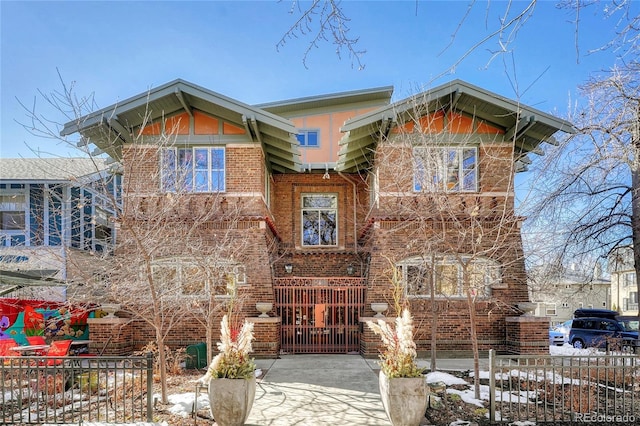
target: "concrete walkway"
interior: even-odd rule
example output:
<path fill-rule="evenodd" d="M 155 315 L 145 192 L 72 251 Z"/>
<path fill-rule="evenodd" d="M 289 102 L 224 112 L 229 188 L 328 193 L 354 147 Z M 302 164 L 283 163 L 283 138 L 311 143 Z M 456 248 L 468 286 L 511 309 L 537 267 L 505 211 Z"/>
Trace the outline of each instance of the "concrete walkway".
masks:
<path fill-rule="evenodd" d="M 258 386 L 255 401 L 246 425 L 270 425 L 277 426 L 300 425 L 357 425 L 390 426 L 381 403 L 378 388 L 378 381 L 375 361 L 371 364 L 359 355 L 284 355 L 277 360 L 256 360 L 257 367 L 268 371 Z"/>
<path fill-rule="evenodd" d="M 358 355 L 320 355 L 283 355 L 278 359 L 268 359 L 256 360 L 257 367 L 267 371 L 258 385 L 254 404 L 247 423 L 252 426 L 298 426 L 345 425 L 390 426 L 382 405 L 378 388 L 378 359 L 366 359 Z M 473 370 L 473 359 L 438 359 L 438 371 Z M 481 359 L 480 367 L 488 370 L 488 359 Z M 425 368 L 429 367 L 429 361 L 420 359 L 418 365 Z"/>

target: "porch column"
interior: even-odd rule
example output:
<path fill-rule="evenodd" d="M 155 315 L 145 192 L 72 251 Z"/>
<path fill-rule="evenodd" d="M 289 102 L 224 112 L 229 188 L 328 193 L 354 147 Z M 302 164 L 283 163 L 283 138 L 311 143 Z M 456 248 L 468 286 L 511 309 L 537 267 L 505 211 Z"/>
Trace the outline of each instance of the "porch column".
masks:
<path fill-rule="evenodd" d="M 252 355 L 258 358 L 277 358 L 280 351 L 281 317 L 269 317 L 265 318 L 257 317 L 251 317 L 246 319 L 247 321 L 254 323 L 254 340 L 252 344 L 253 350 Z"/>
<path fill-rule="evenodd" d="M 528 316 L 527 315 L 516 317 L 505 317 L 506 327 L 506 352 L 514 354 L 549 354 L 549 319 L 545 317 Z"/>

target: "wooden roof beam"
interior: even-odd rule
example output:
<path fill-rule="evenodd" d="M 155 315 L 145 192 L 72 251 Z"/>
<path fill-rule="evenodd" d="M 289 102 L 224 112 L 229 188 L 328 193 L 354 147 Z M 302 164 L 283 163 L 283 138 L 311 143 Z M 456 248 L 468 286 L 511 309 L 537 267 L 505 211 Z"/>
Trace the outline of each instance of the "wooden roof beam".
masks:
<path fill-rule="evenodd" d="M 530 128 L 536 123 L 535 116 L 528 116 L 526 117 L 522 117 L 516 124 L 506 131 L 504 138 L 505 141 L 512 140 L 516 140 L 526 132 Z"/>
<path fill-rule="evenodd" d="M 193 117 L 193 111 L 191 106 L 187 101 L 185 97 L 183 92 L 178 88 L 176 88 L 174 92 L 176 96 L 187 113 L 192 119 Z"/>

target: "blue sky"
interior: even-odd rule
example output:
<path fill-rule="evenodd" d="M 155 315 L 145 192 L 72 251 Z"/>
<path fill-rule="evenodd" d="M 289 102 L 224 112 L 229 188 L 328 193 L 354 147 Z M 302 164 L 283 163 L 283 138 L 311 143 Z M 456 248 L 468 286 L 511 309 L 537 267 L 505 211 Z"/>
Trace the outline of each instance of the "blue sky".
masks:
<path fill-rule="evenodd" d="M 249 104 L 390 85 L 395 87 L 394 101 L 457 78 L 562 117 L 566 116 L 569 104 L 577 98 L 577 88 L 593 73 L 614 66 L 614 58 L 611 52 L 588 54 L 588 50 L 598 47 L 612 38 L 614 22 L 605 19 L 598 6 L 583 11 L 577 37 L 573 11 L 556 9 L 556 1 L 541 1 L 506 53 L 491 60 L 492 52 L 500 47 L 495 40 L 482 45 L 465 58 L 454 70 L 449 70 L 468 49 L 494 29 L 507 4 L 503 1 L 493 0 L 488 9 L 482 1 L 476 4 L 452 42 L 452 37 L 467 9 L 469 1 L 343 1 L 344 12 L 350 19 L 351 36 L 360 36 L 359 48 L 367 51 L 362 60 L 366 66 L 363 70 L 353 67 L 346 53 L 339 59 L 332 44 L 324 42 L 310 52 L 306 69 L 301 61 L 311 37 L 302 35 L 276 50 L 276 44 L 295 20 L 290 0 L 266 0 L 262 1 L 140 2 L 95 2 L 91 1 L 41 2 L 0 2 L 1 32 L 1 101 L 0 156 L 7 158 L 78 154 L 53 141 L 34 137 L 15 121 L 25 122 L 26 117 L 17 100 L 31 106 L 40 91 L 47 93 L 60 89 L 56 67 L 66 82 L 75 82 L 78 95 L 94 94 L 98 107 L 104 107 L 175 79 L 181 78 Z M 64 123 L 65 117 L 38 98 L 36 110 L 48 119 Z M 516 2 L 515 6 L 524 7 L 528 2 Z"/>

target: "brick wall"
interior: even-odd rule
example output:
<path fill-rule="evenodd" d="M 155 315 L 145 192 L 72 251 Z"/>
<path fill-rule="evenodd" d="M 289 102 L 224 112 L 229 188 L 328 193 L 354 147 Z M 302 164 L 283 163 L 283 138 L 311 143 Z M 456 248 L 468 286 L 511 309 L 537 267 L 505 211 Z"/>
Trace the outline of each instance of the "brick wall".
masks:
<path fill-rule="evenodd" d="M 506 352 L 516 354 L 549 354 L 549 336 L 548 332 L 549 326 L 549 319 L 546 317 L 521 316 L 517 317 L 506 317 Z"/>
<path fill-rule="evenodd" d="M 512 184 L 513 149 L 510 144 L 482 143 L 479 149 L 479 193 L 439 196 L 412 193 L 412 163 L 409 146 L 392 147 L 383 143 L 378 145 L 376 156 L 380 195 L 376 205 L 369 203 L 370 187 L 360 176 L 330 173 L 328 179 L 321 173 L 272 174 L 271 205 L 266 207 L 262 193 L 265 187 L 264 159 L 260 147 L 252 144 L 227 146 L 227 192 L 223 194 L 192 194 L 176 205 L 171 212 L 178 224 L 166 228 L 180 244 L 167 244 L 165 255 L 185 254 L 185 247 L 192 246 L 180 226 L 197 219 L 198 212 L 236 212 L 242 220 L 233 222 L 234 230 L 230 233 L 242 248 L 234 253 L 234 258 L 246 266 L 247 286 L 239 289 L 241 303 L 240 316 L 256 317 L 255 302 L 273 302 L 272 276 L 287 276 L 283 265 L 292 263 L 295 276 L 347 276 L 346 266 L 354 266 L 354 276 L 366 277 L 368 287 L 364 316 L 371 316 L 370 302 L 391 301 L 388 273 L 390 259 L 397 261 L 416 254 L 430 252 L 481 253 L 503 264 L 503 285 L 492 289 L 491 297 L 475 304 L 480 350 L 505 349 L 506 318 L 514 314 L 509 306 L 528 299 L 518 218 L 513 215 L 514 199 Z M 432 332 L 436 332 L 438 351 L 470 351 L 468 319 L 469 309 L 466 299 L 438 299 L 434 306 L 426 299 L 409 300 L 416 326 L 418 351 L 424 354 L 430 350 Z M 166 210 L 167 195 L 158 193 L 158 150 L 150 145 L 124 149 L 127 202 L 140 221 L 150 220 L 154 211 Z M 338 247 L 301 248 L 301 196 L 306 193 L 333 193 L 338 195 Z M 177 347 L 204 341 L 204 326 L 196 320 L 186 318 L 168 335 L 167 344 Z M 278 356 L 279 325 L 256 323 L 261 339 L 255 343 L 263 355 Z M 205 247 L 215 248 L 225 225 L 220 222 L 213 221 L 199 225 L 193 233 Z M 137 321 L 130 338 L 136 348 L 147 343 L 156 333 L 147 325 Z M 377 353 L 378 337 L 373 338 L 363 327 L 362 352 L 369 355 Z M 481 222 L 482 239 L 468 233 L 470 228 L 460 218 Z M 117 249 L 124 256 L 136 248 L 125 243 Z M 432 319 L 435 314 L 438 322 L 432 331 Z M 274 223 L 274 233 L 268 223 Z"/>
<path fill-rule="evenodd" d="M 91 353 L 96 353 L 104 355 L 122 356 L 129 355 L 135 350 L 133 336 L 134 329 L 129 319 L 123 318 L 88 318 L 87 321 L 89 328 L 89 334 L 92 341 L 89 348 Z"/>

